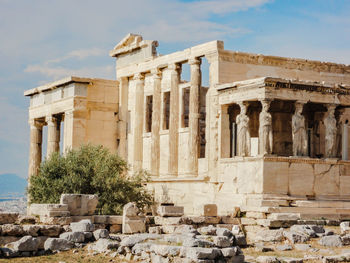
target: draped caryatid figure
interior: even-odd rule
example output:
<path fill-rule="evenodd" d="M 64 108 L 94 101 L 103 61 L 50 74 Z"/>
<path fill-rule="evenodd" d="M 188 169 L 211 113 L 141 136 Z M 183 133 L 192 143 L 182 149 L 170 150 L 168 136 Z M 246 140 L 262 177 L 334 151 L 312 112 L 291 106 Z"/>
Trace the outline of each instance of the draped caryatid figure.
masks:
<path fill-rule="evenodd" d="M 328 107 L 328 111 L 327 115 L 324 119 L 325 131 L 325 157 L 332 158 L 336 157 L 336 148 L 337 128 L 337 122 L 335 116 L 335 111 L 336 105 L 329 105 Z"/>
<path fill-rule="evenodd" d="M 236 118 L 237 130 L 237 155 L 240 156 L 250 156 L 250 141 L 249 122 L 249 118 L 246 113 L 247 111 L 247 105 L 242 102 L 241 102 L 237 104 L 239 104 L 241 111 L 239 115 L 238 114 Z"/>
<path fill-rule="evenodd" d="M 262 110 L 259 116 L 259 154 L 263 155 L 272 154 L 273 144 L 272 121 L 272 116 L 268 111 L 270 107 L 270 101 L 268 100 L 261 100 L 262 108 Z"/>
<path fill-rule="evenodd" d="M 307 154 L 307 140 L 305 124 L 305 118 L 302 114 L 304 104 L 296 101 L 295 106 L 295 112 L 293 116 L 292 117 L 292 127 L 293 149 L 293 155 L 296 156 L 306 156 Z"/>

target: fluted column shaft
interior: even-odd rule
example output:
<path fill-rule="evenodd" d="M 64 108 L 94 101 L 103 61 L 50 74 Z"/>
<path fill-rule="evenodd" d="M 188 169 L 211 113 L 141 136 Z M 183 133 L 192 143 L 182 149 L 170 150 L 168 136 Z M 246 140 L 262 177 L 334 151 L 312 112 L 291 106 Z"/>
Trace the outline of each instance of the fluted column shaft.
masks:
<path fill-rule="evenodd" d="M 57 118 L 56 118 L 52 116 L 47 116 L 46 119 L 47 124 L 48 128 L 47 143 L 47 152 L 46 156 L 49 157 L 52 153 L 57 152 L 59 152 L 60 131 L 60 123 Z"/>
<path fill-rule="evenodd" d="M 29 125 L 30 123 L 30 144 L 29 163 L 28 178 L 29 178 L 33 175 L 37 174 L 38 170 L 39 169 L 42 157 L 42 124 L 35 120 L 30 120 Z"/>
<path fill-rule="evenodd" d="M 199 121 L 200 115 L 199 110 L 201 78 L 201 72 L 200 67 L 201 61 L 198 57 L 193 59 L 189 60 L 191 74 L 190 83 L 191 81 L 190 92 L 189 119 L 189 154 L 188 158 L 189 162 L 189 166 L 188 166 L 190 173 L 195 176 L 198 175 L 198 168 L 199 146 Z"/>
<path fill-rule="evenodd" d="M 134 122 L 133 129 L 134 143 L 133 147 L 134 147 L 133 151 L 134 157 L 133 163 L 134 167 L 134 171 L 138 171 L 138 170 L 142 169 L 143 155 L 143 130 L 144 108 L 144 76 L 141 74 L 136 74 L 133 79 L 135 82 L 135 107 Z"/>
<path fill-rule="evenodd" d="M 177 176 L 178 172 L 178 140 L 179 118 L 179 86 L 178 88 L 179 82 L 179 66 L 176 64 L 172 64 L 167 67 L 170 69 L 170 105 L 169 128 L 169 155 L 168 170 L 170 175 Z"/>
<path fill-rule="evenodd" d="M 120 140 L 118 148 L 118 152 L 119 156 L 126 160 L 127 160 L 127 122 L 131 120 L 127 120 L 128 112 L 128 88 L 129 84 L 128 79 L 129 78 L 123 77 L 119 79 L 119 110 L 118 131 L 118 136 Z"/>
<path fill-rule="evenodd" d="M 151 138 L 151 174 L 155 176 L 159 175 L 160 159 L 160 138 L 159 133 L 160 129 L 161 109 L 161 71 L 157 70 L 152 71 L 153 75 L 153 98 L 152 115 Z"/>

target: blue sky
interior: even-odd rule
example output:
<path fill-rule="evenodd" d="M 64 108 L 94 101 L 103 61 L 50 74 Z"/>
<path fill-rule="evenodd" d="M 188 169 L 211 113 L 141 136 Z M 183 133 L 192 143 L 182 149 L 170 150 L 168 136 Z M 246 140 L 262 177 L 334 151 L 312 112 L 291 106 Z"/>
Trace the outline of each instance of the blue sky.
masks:
<path fill-rule="evenodd" d="M 210 1 L 150 0 L 127 1 L 123 0 L 32 0 L 0 0 L 0 160 L 0 173 L 13 173 L 26 178 L 29 146 L 29 129 L 27 121 L 27 108 L 30 101 L 23 96 L 23 91 L 69 75 L 115 79 L 114 68 L 115 59 L 108 57 L 108 52 L 129 32 L 141 34 L 146 39 L 157 39 L 160 44 L 158 51 L 163 54 L 186 48 L 193 45 L 216 39 L 224 40 L 226 49 L 282 56 L 295 57 L 350 64 L 350 1 L 296 0 L 214 0 Z"/>

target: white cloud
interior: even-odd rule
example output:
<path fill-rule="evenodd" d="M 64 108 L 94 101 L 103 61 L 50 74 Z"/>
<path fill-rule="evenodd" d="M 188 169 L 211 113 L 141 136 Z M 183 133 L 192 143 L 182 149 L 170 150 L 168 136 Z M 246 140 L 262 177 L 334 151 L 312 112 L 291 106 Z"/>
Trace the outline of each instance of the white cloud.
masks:
<path fill-rule="evenodd" d="M 63 61 L 71 59 L 77 59 L 81 60 L 90 57 L 95 56 L 99 56 L 107 54 L 106 50 L 105 50 L 98 48 L 91 48 L 89 49 L 82 49 L 74 50 L 70 52 L 66 55 L 65 56 L 54 59 L 49 60 L 45 63 L 47 64 L 56 63 L 64 62 Z"/>

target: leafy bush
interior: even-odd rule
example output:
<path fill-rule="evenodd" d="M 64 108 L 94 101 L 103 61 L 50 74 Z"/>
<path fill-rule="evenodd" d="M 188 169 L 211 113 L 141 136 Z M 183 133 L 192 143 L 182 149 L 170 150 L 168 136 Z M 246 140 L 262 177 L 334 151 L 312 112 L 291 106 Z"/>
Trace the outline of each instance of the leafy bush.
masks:
<path fill-rule="evenodd" d="M 146 173 L 141 172 L 131 177 L 127 176 L 127 163 L 117 155 L 111 153 L 106 149 L 100 146 L 85 145 L 76 150 L 70 150 L 64 156 L 57 153 L 53 154 L 41 164 L 39 171 L 37 175 L 31 176 L 28 191 L 31 203 L 58 203 L 62 193 L 86 194 L 97 194 L 99 197 L 99 203 L 97 209 L 98 214 L 121 214 L 123 206 L 129 202 L 135 202 L 141 209 L 152 204 L 153 200 L 153 196 L 145 189 L 144 184 L 148 177 Z"/>

